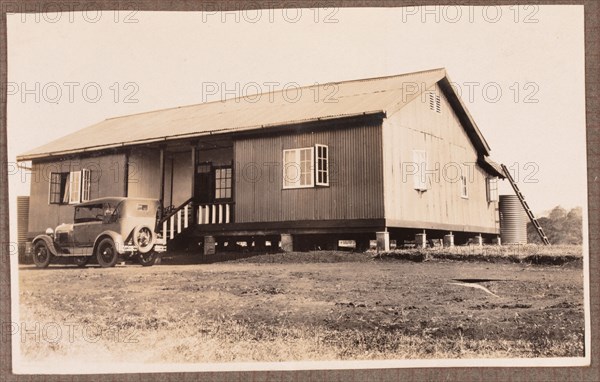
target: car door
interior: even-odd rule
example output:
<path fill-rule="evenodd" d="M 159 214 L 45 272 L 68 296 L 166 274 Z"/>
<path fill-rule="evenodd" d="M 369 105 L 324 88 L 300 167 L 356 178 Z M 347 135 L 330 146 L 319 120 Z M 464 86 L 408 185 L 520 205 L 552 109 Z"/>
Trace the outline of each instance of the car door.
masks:
<path fill-rule="evenodd" d="M 73 228 L 73 240 L 76 248 L 91 248 L 93 245 L 96 237 L 102 230 L 102 222 L 104 213 L 102 204 L 94 204 L 92 205 L 80 206 L 76 207 L 75 216 L 75 220 Z"/>

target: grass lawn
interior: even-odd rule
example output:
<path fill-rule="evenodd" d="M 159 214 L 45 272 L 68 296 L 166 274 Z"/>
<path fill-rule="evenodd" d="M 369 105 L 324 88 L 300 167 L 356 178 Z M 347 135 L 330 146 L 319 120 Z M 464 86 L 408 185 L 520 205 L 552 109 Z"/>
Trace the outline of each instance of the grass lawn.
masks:
<path fill-rule="evenodd" d="M 48 327 L 49 335 L 22 335 L 22 353 L 26 360 L 66 362 L 127 361 L 134 357 L 136 362 L 199 362 L 396 359 L 520 357 L 571 357 L 584 355 L 583 273 L 580 261 L 563 262 L 561 266 L 525 262 L 455 261 L 433 255 L 420 262 L 399 260 L 396 256 L 373 257 L 372 253 L 361 254 L 342 252 L 311 252 L 284 254 L 269 254 L 213 264 L 170 265 L 168 261 L 150 268 L 130 264 L 113 268 L 55 266 L 41 270 L 22 265 L 19 270 L 21 327 Z M 58 341 L 47 341 L 53 330 L 62 330 Z M 69 324 L 73 329 L 70 338 L 66 335 Z"/>

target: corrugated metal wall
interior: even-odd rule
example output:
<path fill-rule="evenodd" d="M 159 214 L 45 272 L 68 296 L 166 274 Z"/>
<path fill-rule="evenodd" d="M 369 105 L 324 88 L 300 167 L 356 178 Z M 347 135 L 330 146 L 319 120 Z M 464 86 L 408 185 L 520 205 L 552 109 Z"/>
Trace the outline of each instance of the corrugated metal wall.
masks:
<path fill-rule="evenodd" d="M 284 221 L 383 218 L 383 192 L 381 140 L 381 127 L 378 123 L 373 125 L 304 132 L 236 141 L 234 150 L 236 170 L 235 195 L 235 222 L 263 222 Z M 316 144 L 329 145 L 330 186 L 298 189 L 283 189 L 283 149 L 310 147 Z"/>
<path fill-rule="evenodd" d="M 386 119 L 383 124 L 383 136 L 385 187 L 385 204 L 386 218 L 391 220 L 395 226 L 403 227 L 445 229 L 460 231 L 478 230 L 487 233 L 499 233 L 497 202 L 488 202 L 486 191 L 486 174 L 477 164 L 477 153 L 451 106 L 444 97 L 438 85 L 434 89 L 441 97 L 441 109 L 439 113 L 429 109 L 428 98 L 417 98 L 396 113 Z M 413 150 L 424 150 L 427 154 L 427 190 L 422 192 L 415 190 L 413 176 L 407 164 L 411 165 L 414 161 Z M 461 197 L 460 168 L 468 178 L 468 198 Z"/>
<path fill-rule="evenodd" d="M 161 176 L 160 171 L 160 150 L 156 148 L 137 148 L 131 150 L 128 159 L 128 175 L 127 179 L 128 183 L 128 197 L 136 197 L 153 198 L 158 199 L 160 195 Z"/>
<path fill-rule="evenodd" d="M 49 227 L 53 228 L 62 223 L 73 223 L 73 206 L 68 204 L 49 204 L 49 184 L 50 172 L 64 172 L 81 170 L 83 168 L 91 170 L 91 186 L 90 195 L 91 199 L 108 196 L 125 196 L 125 179 L 126 159 L 125 154 L 108 154 L 100 156 L 81 159 L 77 158 L 60 160 L 49 162 L 33 162 L 30 198 L 29 223 L 29 231 L 33 233 L 42 233 Z"/>

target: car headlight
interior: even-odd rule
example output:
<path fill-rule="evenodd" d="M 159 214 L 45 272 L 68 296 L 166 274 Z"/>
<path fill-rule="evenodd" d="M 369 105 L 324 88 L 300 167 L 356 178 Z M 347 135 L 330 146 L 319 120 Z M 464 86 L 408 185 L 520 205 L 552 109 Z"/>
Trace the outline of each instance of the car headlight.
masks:
<path fill-rule="evenodd" d="M 54 234 L 54 230 L 51 228 L 47 228 L 45 232 L 45 234 L 49 236 L 53 236 Z"/>

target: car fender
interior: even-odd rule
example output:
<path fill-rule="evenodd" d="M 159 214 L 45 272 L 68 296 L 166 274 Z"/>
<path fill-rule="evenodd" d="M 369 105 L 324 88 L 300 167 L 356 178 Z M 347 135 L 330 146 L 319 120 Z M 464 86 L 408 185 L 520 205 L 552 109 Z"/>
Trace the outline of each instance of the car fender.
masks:
<path fill-rule="evenodd" d="M 58 256 L 58 252 L 54 244 L 54 240 L 49 236 L 44 234 L 43 234 L 36 236 L 32 241 L 32 246 L 35 246 L 35 243 L 40 240 L 45 242 L 49 250 L 54 256 Z"/>
<path fill-rule="evenodd" d="M 102 239 L 106 237 L 110 237 L 113 241 L 116 249 L 119 254 L 123 254 L 125 253 L 124 246 L 124 241 L 121 235 L 113 231 L 108 230 L 101 233 L 97 236 L 95 242 L 94 241 L 93 253 L 95 253 L 98 245 Z"/>

